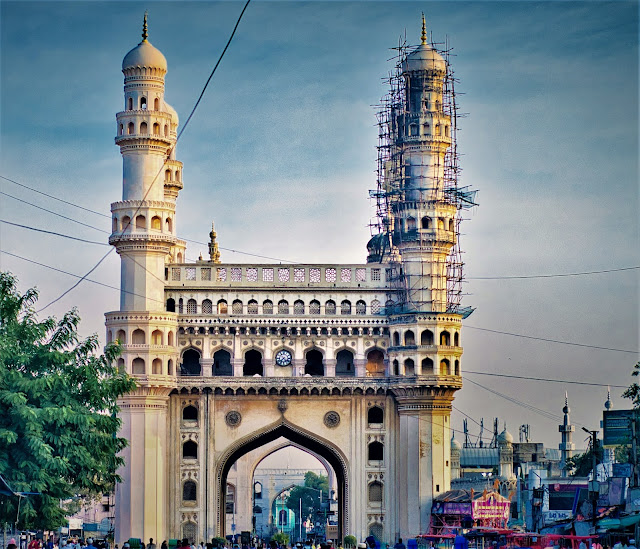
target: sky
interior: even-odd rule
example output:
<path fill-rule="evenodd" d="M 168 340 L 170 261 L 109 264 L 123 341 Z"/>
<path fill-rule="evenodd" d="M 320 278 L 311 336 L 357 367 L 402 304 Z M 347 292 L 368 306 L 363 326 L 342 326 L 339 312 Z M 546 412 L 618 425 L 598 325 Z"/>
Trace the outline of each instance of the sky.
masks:
<path fill-rule="evenodd" d="M 450 43 L 462 118 L 458 138 L 463 171 L 460 184 L 477 189 L 479 206 L 465 213 L 461 238 L 466 276 L 464 304 L 477 309 L 463 324 L 463 388 L 455 398 L 451 424 L 460 430 L 466 413 L 472 441 L 476 440 L 484 417 L 487 439 L 496 416 L 518 440 L 519 425 L 531 424 L 531 439 L 557 449 L 564 394 L 568 391 L 577 448 L 586 446 L 580 428 L 598 429 L 609 383 L 615 408 L 628 405 L 620 395 L 638 358 L 638 269 L 589 275 L 542 278 L 489 279 L 485 277 L 549 275 L 639 267 L 638 170 L 638 4 L 634 2 L 342 2 L 252 1 L 227 53 L 177 147 L 177 158 L 184 162 L 184 187 L 177 201 L 177 231 L 181 237 L 206 243 L 212 219 L 216 224 L 223 262 L 270 262 L 253 254 L 288 261 L 328 263 L 365 262 L 373 209 L 367 192 L 375 187 L 377 129 L 374 107 L 387 90 L 383 79 L 393 67 L 390 59 L 401 35 L 417 45 L 423 10 L 434 41 Z M 116 133 L 115 113 L 123 109 L 121 58 L 139 43 L 143 10 L 149 10 L 149 40 L 167 57 L 166 97 L 185 122 L 242 9 L 242 2 L 10 2 L 0 2 L 0 107 L 2 176 L 103 215 L 81 210 L 0 179 L 0 219 L 105 244 L 110 227 L 109 204 L 121 198 L 122 161 L 113 140 Z M 83 276 L 109 250 L 108 246 L 76 241 L 0 223 L 0 249 L 28 260 L 0 253 L 0 268 L 19 276 L 21 290 L 37 285 L 42 308 L 78 280 L 32 262 Z M 80 310 L 82 335 L 97 333 L 104 340 L 104 312 L 119 308 L 119 291 L 86 281 L 41 313 L 59 316 L 75 305 Z M 119 259 L 114 251 L 88 277 L 109 286 L 119 287 Z M 502 375 L 586 382 L 594 385 L 513 379 Z M 186 256 L 192 260 L 207 252 L 205 245 L 190 244 Z M 60 218 L 15 198 L 59 213 L 91 227 Z M 545 339 L 613 349 L 609 350 L 550 342 Z"/>

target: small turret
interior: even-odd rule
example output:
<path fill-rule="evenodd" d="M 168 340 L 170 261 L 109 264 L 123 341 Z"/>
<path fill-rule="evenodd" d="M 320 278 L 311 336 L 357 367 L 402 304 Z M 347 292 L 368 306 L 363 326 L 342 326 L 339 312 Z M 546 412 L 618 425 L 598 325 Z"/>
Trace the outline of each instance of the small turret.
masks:
<path fill-rule="evenodd" d="M 208 244 L 210 258 L 212 262 L 217 264 L 221 262 L 221 256 L 216 238 L 217 238 L 217 234 L 214 227 L 214 223 L 212 221 L 212 229 L 209 234 L 210 238 L 209 246 Z"/>
<path fill-rule="evenodd" d="M 575 446 L 572 441 L 572 434 L 576 427 L 570 424 L 570 409 L 568 403 L 568 395 L 565 391 L 565 403 L 563 410 L 564 415 L 563 424 L 558 427 L 562 437 L 562 441 L 558 448 L 561 450 L 561 460 L 562 476 L 566 477 L 568 473 L 567 468 L 567 460 L 572 457 Z"/>

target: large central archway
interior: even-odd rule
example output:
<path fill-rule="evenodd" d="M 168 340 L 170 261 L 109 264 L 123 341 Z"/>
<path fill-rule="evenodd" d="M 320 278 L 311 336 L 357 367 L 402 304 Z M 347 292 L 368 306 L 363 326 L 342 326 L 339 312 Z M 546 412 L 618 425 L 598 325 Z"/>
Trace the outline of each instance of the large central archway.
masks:
<path fill-rule="evenodd" d="M 330 464 L 336 476 L 338 492 L 338 539 L 342 539 L 348 529 L 348 474 L 347 461 L 340 451 L 328 441 L 314 435 L 283 420 L 278 423 L 244 438 L 229 448 L 219 460 L 216 471 L 217 489 L 217 521 L 218 535 L 225 536 L 225 498 L 220 495 L 226 493 L 227 476 L 232 466 L 239 458 L 252 451 L 281 437 L 288 439 L 297 446 L 320 456 Z"/>

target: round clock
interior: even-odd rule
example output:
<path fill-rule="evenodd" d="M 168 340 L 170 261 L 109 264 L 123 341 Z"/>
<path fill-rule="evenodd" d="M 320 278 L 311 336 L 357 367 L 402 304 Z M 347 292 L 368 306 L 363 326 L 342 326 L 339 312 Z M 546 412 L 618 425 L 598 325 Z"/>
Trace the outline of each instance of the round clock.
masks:
<path fill-rule="evenodd" d="M 277 352 L 275 358 L 276 364 L 280 366 L 287 366 L 291 364 L 292 360 L 292 356 L 290 352 L 286 350 L 281 350 Z"/>

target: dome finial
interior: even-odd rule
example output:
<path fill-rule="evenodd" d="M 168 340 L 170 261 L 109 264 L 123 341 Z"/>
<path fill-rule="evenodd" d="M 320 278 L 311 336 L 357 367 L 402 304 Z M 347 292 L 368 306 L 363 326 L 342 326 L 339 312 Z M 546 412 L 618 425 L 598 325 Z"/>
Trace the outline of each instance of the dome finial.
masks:
<path fill-rule="evenodd" d="M 147 20 L 148 12 L 145 10 L 143 22 L 142 39 L 143 42 L 146 42 L 148 37 L 148 31 Z"/>
<path fill-rule="evenodd" d="M 422 45 L 426 45 L 427 43 L 426 22 L 424 13 L 422 13 L 422 24 L 421 41 Z"/>

